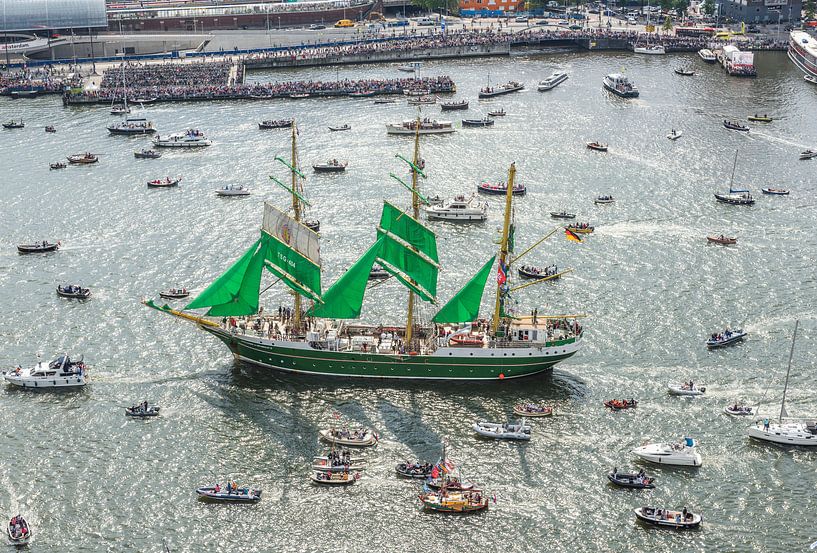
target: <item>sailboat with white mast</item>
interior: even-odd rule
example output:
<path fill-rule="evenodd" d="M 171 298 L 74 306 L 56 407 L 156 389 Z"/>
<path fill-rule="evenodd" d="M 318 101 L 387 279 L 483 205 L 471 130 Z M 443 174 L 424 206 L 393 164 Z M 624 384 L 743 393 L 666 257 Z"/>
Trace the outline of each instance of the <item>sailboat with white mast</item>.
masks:
<path fill-rule="evenodd" d="M 515 312 L 510 293 L 560 275 L 554 275 L 512 288 L 512 264 L 533 248 L 513 258 L 514 232 L 512 196 L 516 165 L 510 167 L 500 250 L 428 321 L 418 320 L 418 302 L 437 303 L 437 281 L 440 268 L 436 235 L 419 221 L 420 204 L 429 203 L 419 190 L 420 179 L 426 178 L 416 132 L 413 158 L 395 156 L 407 165 L 411 178 L 410 185 L 393 173 L 389 175 L 412 194 L 408 212 L 385 200 L 372 245 L 326 291 L 321 290 L 320 236 L 304 224 L 302 208 L 306 200 L 294 181 L 302 175 L 296 166 L 276 157 L 293 172 L 293 187 L 286 187 L 293 200 L 290 214 L 266 202 L 259 239 L 220 277 L 181 311 L 145 301 L 148 306 L 195 322 L 200 328 L 222 340 L 238 360 L 276 370 L 297 373 L 363 378 L 477 380 L 516 378 L 543 372 L 575 354 L 582 344 L 583 330 L 577 315 L 523 316 Z M 408 290 L 405 326 L 365 324 L 359 321 L 372 267 L 376 263 Z M 292 290 L 296 298 L 290 315 L 259 315 L 259 289 L 264 268 Z M 495 309 L 490 321 L 478 317 L 486 282 L 498 257 Z M 481 340 L 451 340 L 463 331 L 452 333 L 453 327 L 464 323 L 471 336 L 481 336 Z M 191 310 L 208 308 L 203 316 Z"/>
<path fill-rule="evenodd" d="M 131 111 L 127 101 L 127 84 L 126 84 L 124 68 L 124 60 L 121 65 L 121 75 L 123 92 L 122 103 L 117 104 L 115 93 L 111 106 L 110 113 L 114 115 L 120 115 L 129 114 Z"/>
<path fill-rule="evenodd" d="M 813 421 L 807 422 L 789 420 L 785 407 L 786 397 L 794 349 L 799 321 L 796 319 L 788 363 L 779 416 L 777 422 L 772 421 L 768 419 L 756 421 L 754 425 L 747 428 L 747 434 L 752 438 L 779 444 L 797 446 L 817 446 L 817 422 Z"/>

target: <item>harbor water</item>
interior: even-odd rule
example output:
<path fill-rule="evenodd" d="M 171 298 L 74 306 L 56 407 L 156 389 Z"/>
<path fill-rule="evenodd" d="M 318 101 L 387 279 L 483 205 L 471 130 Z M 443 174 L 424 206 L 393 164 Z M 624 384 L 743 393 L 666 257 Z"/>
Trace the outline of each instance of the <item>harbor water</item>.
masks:
<path fill-rule="evenodd" d="M 817 145 L 817 92 L 781 53 L 757 53 L 758 79 L 736 79 L 691 54 L 662 56 L 554 54 L 426 63 L 421 75 L 451 75 L 459 90 L 449 99 L 470 99 L 469 111 L 440 113 L 439 106 L 424 107 L 422 115 L 440 119 L 481 117 L 497 106 L 508 112 L 493 126 L 420 139 L 428 176 L 420 188 L 431 196 L 474 192 L 479 181 L 504 181 L 512 161 L 529 194 L 515 200 L 517 252 L 558 226 L 548 212 L 566 210 L 597 227 L 581 244 L 567 242 L 560 231 L 524 259 L 527 264 L 575 269 L 559 281 L 525 288 L 514 295 L 520 313 L 586 314 L 584 347 L 550 374 L 493 384 L 355 381 L 286 375 L 239 364 L 222 344 L 193 325 L 140 306 L 140 300 L 177 285 L 199 292 L 257 239 L 265 199 L 285 208 L 289 199 L 268 176 L 288 177 L 274 156 L 289 157 L 290 131 L 258 130 L 261 119 L 296 118 L 300 161 L 305 168 L 332 158 L 350 161 L 345 174 L 307 174 L 308 215 L 320 219 L 324 290 L 373 242 L 383 199 L 407 208 L 411 198 L 388 174 L 406 172 L 395 154 L 411 155 L 411 138 L 385 136 L 385 124 L 417 115 L 405 102 L 374 106 L 372 99 L 315 99 L 149 105 L 143 113 L 165 134 L 199 127 L 214 143 L 199 151 L 166 151 L 159 160 L 133 159 L 150 139 L 109 136 L 105 126 L 119 120 L 104 106 L 63 108 L 58 97 L 0 101 L 0 120 L 24 118 L 25 129 L 1 131 L 2 179 L 0 186 L 0 365 L 5 370 L 66 351 L 90 365 L 90 385 L 79 393 L 36 393 L 0 388 L 0 515 L 24 514 L 35 529 L 31 551 L 163 551 L 163 539 L 171 551 L 627 551 L 786 552 L 804 550 L 817 539 L 812 517 L 817 504 L 817 453 L 749 442 L 745 421 L 722 415 L 724 405 L 741 400 L 760 407 L 762 416 L 777 416 L 794 320 L 801 319 L 786 406 L 791 415 L 815 414 L 815 258 L 815 161 L 798 161 L 798 152 Z M 436 461 L 443 441 L 464 476 L 497 498 L 486 513 L 460 517 L 421 512 L 417 484 L 396 478 L 394 464 L 407 460 Z M 320 429 L 342 422 L 375 428 L 382 437 L 361 480 L 349 488 L 328 489 L 312 485 L 308 472 Z M 435 223 L 441 260 L 439 298 L 444 303 L 495 253 L 503 199 L 489 197 L 489 221 L 481 226 Z M 474 420 L 508 421 L 515 402 L 552 403 L 558 416 L 533 421 L 533 439 L 525 444 L 485 441 L 470 430 Z M 699 440 L 704 465 L 696 470 L 638 465 L 629 450 L 648 441 L 674 441 L 686 434 Z M 248 81 L 322 80 L 399 77 L 395 64 L 250 73 Z M 363 306 L 363 321 L 403 325 L 407 292 L 391 281 L 372 289 Z M 688 532 L 657 530 L 638 524 L 631 510 L 644 504 L 703 513 L 702 529 Z M 194 489 L 229 479 L 264 489 L 258 505 L 209 505 L 197 501 Z M 606 472 L 641 467 L 657 477 L 657 489 L 639 492 L 610 487 Z M 712 192 L 728 189 L 736 150 L 735 185 L 751 189 L 759 201 L 749 208 L 717 204 Z M 640 89 L 640 99 L 622 100 L 601 90 L 603 75 L 623 70 Z M 740 346 L 708 352 L 703 340 L 728 326 L 748 329 L 748 339 Z M 162 406 L 162 417 L 147 421 L 125 419 L 123 407 L 146 399 Z M 477 102 L 479 87 L 521 80 L 526 91 Z M 691 379 L 708 391 L 693 400 L 667 396 L 667 382 Z M 59 239 L 63 246 L 54 254 L 18 256 L 16 243 Z M 100 153 L 100 163 L 51 171 L 48 164 L 80 152 Z M 65 282 L 90 287 L 94 296 L 84 303 L 60 299 L 54 289 Z M 743 120 L 755 113 L 771 115 L 772 124 L 751 123 L 749 134 L 724 130 L 723 119 Z M 556 70 L 568 72 L 570 79 L 548 93 L 537 93 L 535 83 Z M 291 303 L 285 289 L 276 285 L 261 297 L 267 311 Z M 639 399 L 636 410 L 610 414 L 601 402 L 615 397 Z M 225 185 L 248 185 L 254 194 L 246 198 L 219 198 L 214 191 Z M 147 180 L 183 176 L 176 189 L 148 190 Z M 737 246 L 707 245 L 707 234 L 737 236 Z M 766 186 L 792 189 L 789 197 L 761 196 Z M 609 142 L 609 153 L 589 151 L 586 141 Z M 614 195 L 616 204 L 595 207 L 593 198 Z M 683 64 L 696 69 L 693 78 L 672 73 Z M 345 123 L 351 131 L 329 133 L 328 126 Z M 671 129 L 684 131 L 681 140 L 666 140 Z M 494 297 L 487 291 L 483 307 L 488 314 Z M 423 305 L 422 316 L 432 316 L 436 307 Z"/>

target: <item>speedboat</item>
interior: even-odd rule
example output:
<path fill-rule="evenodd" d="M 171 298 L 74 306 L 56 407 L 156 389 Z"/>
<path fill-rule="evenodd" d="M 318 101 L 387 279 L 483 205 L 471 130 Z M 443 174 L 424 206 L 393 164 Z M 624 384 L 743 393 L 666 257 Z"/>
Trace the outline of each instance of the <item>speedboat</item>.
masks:
<path fill-rule="evenodd" d="M 347 124 L 343 124 L 345 125 L 337 126 L 330 126 L 327 128 L 331 131 L 342 131 L 351 130 L 351 126 Z"/>
<path fill-rule="evenodd" d="M 548 278 L 559 279 L 559 274 L 558 267 L 555 265 L 541 268 L 527 265 L 521 265 L 518 269 L 518 275 L 523 279 L 541 279 Z"/>
<path fill-rule="evenodd" d="M 348 162 L 339 162 L 336 158 L 325 163 L 319 164 L 313 164 L 313 170 L 316 172 L 341 172 L 345 171 L 348 165 Z"/>
<path fill-rule="evenodd" d="M 643 470 L 637 473 L 619 473 L 615 467 L 607 476 L 608 480 L 617 486 L 638 489 L 651 489 L 655 488 L 655 478 L 649 477 L 645 474 Z"/>
<path fill-rule="evenodd" d="M 736 121 L 732 121 L 724 120 L 723 125 L 726 129 L 738 131 L 743 132 L 749 132 L 749 127 L 743 125 Z"/>
<path fill-rule="evenodd" d="M 154 150 L 148 149 L 143 149 L 143 150 L 135 152 L 134 153 L 135 158 L 140 159 L 156 159 L 161 157 L 162 155 L 161 153 Z"/>
<path fill-rule="evenodd" d="M 631 83 L 625 75 L 619 73 L 615 73 L 604 76 L 603 83 L 604 88 L 617 95 L 624 98 L 633 98 L 639 96 L 639 92 L 636 86 Z"/>
<path fill-rule="evenodd" d="M 2 124 L 3 128 L 8 129 L 21 129 L 25 127 L 25 124 L 21 118 L 18 122 L 14 120 L 11 120 Z"/>
<path fill-rule="evenodd" d="M 55 251 L 60 247 L 60 242 L 52 243 L 44 240 L 42 243 L 32 244 L 23 244 L 17 245 L 17 249 L 20 254 L 38 253 L 42 253 Z"/>
<path fill-rule="evenodd" d="M 139 135 L 152 134 L 156 132 L 156 130 L 152 122 L 144 118 L 128 118 L 121 122 L 107 127 L 107 128 L 110 133 L 116 135 Z"/>
<path fill-rule="evenodd" d="M 260 501 L 262 490 L 257 489 L 233 487 L 231 483 L 223 487 L 217 483 L 215 486 L 197 488 L 196 492 L 201 500 L 217 502 L 242 503 L 251 503 Z"/>
<path fill-rule="evenodd" d="M 577 214 L 571 213 L 564 211 L 561 212 L 550 212 L 550 216 L 553 218 L 560 219 L 575 219 L 576 215 Z"/>
<path fill-rule="evenodd" d="M 202 132 L 196 129 L 190 129 L 185 132 L 173 134 L 162 137 L 158 135 L 152 140 L 155 147 L 181 148 L 194 148 L 210 146 L 212 143 Z"/>
<path fill-rule="evenodd" d="M 575 224 L 571 224 L 564 228 L 571 231 L 575 233 L 582 234 L 589 234 L 594 232 L 594 227 L 586 223 L 579 223 Z"/>
<path fill-rule="evenodd" d="M 723 235 L 718 236 L 707 236 L 708 242 L 713 243 L 725 245 L 735 245 L 737 240 L 732 237 L 727 237 Z"/>
<path fill-rule="evenodd" d="M 282 120 L 265 120 L 259 123 L 258 124 L 260 130 L 268 129 L 291 128 L 294 120 L 290 119 L 284 119 Z"/>
<path fill-rule="evenodd" d="M 488 115 L 492 117 L 501 117 L 506 115 L 506 113 L 503 108 L 499 108 L 499 109 L 488 111 Z"/>
<path fill-rule="evenodd" d="M 593 142 L 589 142 L 586 144 L 588 149 L 594 150 L 597 151 L 607 152 L 608 150 L 608 145 L 595 141 Z"/>
<path fill-rule="evenodd" d="M 495 121 L 488 117 L 480 119 L 462 119 L 461 122 L 464 127 L 486 127 L 494 125 Z"/>
<path fill-rule="evenodd" d="M 768 123 L 773 121 L 773 117 L 769 117 L 765 114 L 761 116 L 757 114 L 747 117 L 748 121 L 755 122 L 764 122 Z"/>
<path fill-rule="evenodd" d="M 164 179 L 157 179 L 147 182 L 147 188 L 166 188 L 173 187 L 177 186 L 182 179 L 182 177 L 175 178 L 167 177 Z"/>
<path fill-rule="evenodd" d="M 76 299 L 86 299 L 90 297 L 91 293 L 90 289 L 75 285 L 58 285 L 56 290 L 58 295 L 62 297 Z"/>
<path fill-rule="evenodd" d="M 7 382 L 13 385 L 25 388 L 41 389 L 62 388 L 74 388 L 86 386 L 87 370 L 82 360 L 75 362 L 71 361 L 67 354 L 62 354 L 49 363 L 39 361 L 33 368 L 23 369 L 19 366 L 15 369 L 4 373 L 4 377 Z"/>
<path fill-rule="evenodd" d="M 814 151 L 810 149 L 808 149 L 800 153 L 799 159 L 802 160 L 807 160 L 817 156 L 817 151 Z"/>
<path fill-rule="evenodd" d="M 569 78 L 566 73 L 558 72 L 553 72 L 549 77 L 543 80 L 538 83 L 537 90 L 541 92 L 544 91 L 548 91 L 554 88 Z"/>
<path fill-rule="evenodd" d="M 684 76 L 694 76 L 695 72 L 693 70 L 684 68 L 675 68 L 674 71 L 676 74 Z"/>
<path fill-rule="evenodd" d="M 441 205 L 436 205 L 428 206 L 424 208 L 427 217 L 431 220 L 440 220 L 458 222 L 481 222 L 487 220 L 487 211 L 488 207 L 487 203 L 478 201 L 473 195 L 467 199 L 464 195 L 457 195 L 451 200 L 445 202 Z"/>
<path fill-rule="evenodd" d="M 67 167 L 68 166 L 64 163 L 58 162 L 54 163 L 49 164 L 50 171 L 51 170 L 63 169 Z"/>
<path fill-rule="evenodd" d="M 348 471 L 336 472 L 313 471 L 311 475 L 312 481 L 318 484 L 325 485 L 343 486 L 353 484 L 360 479 L 361 475 L 359 472 L 352 473 Z"/>
<path fill-rule="evenodd" d="M 728 405 L 723 408 L 723 412 L 728 415 L 735 416 L 750 416 L 754 414 L 754 409 L 750 406 L 746 406 L 736 403 L 732 405 Z"/>
<path fill-rule="evenodd" d="M 466 98 L 466 100 L 447 102 L 442 102 L 440 105 L 442 111 L 461 110 L 465 110 L 469 108 L 469 102 Z"/>
<path fill-rule="evenodd" d="M 28 544 L 32 535 L 31 529 L 26 520 L 21 515 L 17 515 L 11 518 L 7 526 L 7 533 L 11 544 L 17 546 L 22 546 Z"/>
<path fill-rule="evenodd" d="M 49 125 L 45 127 L 45 132 L 48 133 L 56 133 L 57 131 L 55 127 L 51 125 Z"/>
<path fill-rule="evenodd" d="M 772 195 L 789 195 L 790 191 L 785 189 L 773 188 L 763 188 L 762 191 L 763 194 Z"/>
<path fill-rule="evenodd" d="M 492 183 L 482 182 L 477 186 L 478 192 L 493 195 L 506 195 L 508 187 L 506 182 L 502 182 L 497 184 Z M 521 196 L 526 194 L 526 186 L 523 184 L 515 184 L 511 193 L 515 196 Z"/>
<path fill-rule="evenodd" d="M 478 94 L 478 98 L 482 99 L 485 98 L 489 98 L 514 92 L 524 89 L 524 84 L 514 81 L 509 81 L 509 82 L 494 88 L 489 86 L 481 89 Z"/>
<path fill-rule="evenodd" d="M 452 491 L 446 489 L 437 492 L 433 491 L 422 493 L 419 496 L 424 509 L 438 512 L 453 513 L 466 513 L 482 511 L 488 508 L 488 498 L 482 490 Z"/>
<path fill-rule="evenodd" d="M 634 509 L 634 512 L 638 520 L 655 526 L 679 529 L 690 529 L 698 527 L 702 521 L 702 515 L 689 512 L 684 507 L 683 511 L 674 511 L 645 506 Z"/>
<path fill-rule="evenodd" d="M 637 407 L 638 403 L 635 399 L 611 399 L 603 402 L 604 406 L 613 410 L 622 410 L 629 409 Z"/>
<path fill-rule="evenodd" d="M 428 134 L 444 134 L 456 132 L 451 121 L 442 121 L 432 120 L 425 118 L 419 122 L 419 134 L 423 135 Z M 418 123 L 416 119 L 411 119 L 398 123 L 394 123 L 386 124 L 387 134 L 394 135 L 405 135 L 414 136 L 418 131 Z"/>
<path fill-rule="evenodd" d="M 502 439 L 526 441 L 531 439 L 531 427 L 520 422 L 519 424 L 507 423 L 501 424 L 482 421 L 477 421 L 472 426 L 473 430 L 478 434 L 485 437 L 496 439 Z"/>
<path fill-rule="evenodd" d="M 657 443 L 649 444 L 633 449 L 632 453 L 643 460 L 658 464 L 684 466 L 700 467 L 702 463 L 701 455 L 696 451 L 696 441 L 689 437 L 684 437 L 680 442 L 672 443 Z"/>
<path fill-rule="evenodd" d="M 694 384 L 691 380 L 690 382 L 676 383 L 668 383 L 668 391 L 670 395 L 685 396 L 699 396 L 704 394 L 707 388 L 703 387 L 699 387 Z"/>
<path fill-rule="evenodd" d="M 226 185 L 222 188 L 215 190 L 216 195 L 224 197 L 247 196 L 251 194 L 250 188 L 246 188 L 242 185 Z"/>
<path fill-rule="evenodd" d="M 160 411 L 160 407 L 156 405 L 150 405 L 146 400 L 145 402 L 125 408 L 125 415 L 136 418 L 150 418 L 159 416 Z"/>
<path fill-rule="evenodd" d="M 717 59 L 715 55 L 711 50 L 707 49 L 702 49 L 698 51 L 699 57 L 704 61 L 708 63 L 714 63 Z"/>
<path fill-rule="evenodd" d="M 605 196 L 600 196 L 596 198 L 595 197 L 594 204 L 601 204 L 601 205 L 614 203 L 615 201 L 613 197 L 608 195 L 603 195 Z"/>
<path fill-rule="evenodd" d="M 547 405 L 526 403 L 527 404 L 518 404 L 514 406 L 513 413 L 518 416 L 535 418 L 551 416 L 554 414 L 553 408 Z"/>
<path fill-rule="evenodd" d="M 714 193 L 716 200 L 722 203 L 733 205 L 752 205 L 756 202 L 749 192 L 730 192 L 728 193 Z"/>
<path fill-rule="evenodd" d="M 724 332 L 712 334 L 706 342 L 706 346 L 711 349 L 733 345 L 742 340 L 748 333 L 740 329 L 733 330 L 727 329 Z"/>
<path fill-rule="evenodd" d="M 98 162 L 98 156 L 90 153 L 83 154 L 79 154 L 71 155 L 67 157 L 68 162 L 72 164 L 92 164 Z"/>
<path fill-rule="evenodd" d="M 427 478 L 431 473 L 433 469 L 433 464 L 429 463 L 416 463 L 404 462 L 396 465 L 395 469 L 398 475 L 406 478 L 423 479 Z"/>
<path fill-rule="evenodd" d="M 160 291 L 160 297 L 166 299 L 182 299 L 187 298 L 191 293 L 185 289 L 187 288 L 172 288 L 166 291 Z"/>
<path fill-rule="evenodd" d="M 667 134 L 667 138 L 674 141 L 675 140 L 679 139 L 683 134 L 683 132 L 681 131 L 677 131 L 673 128 L 670 133 Z"/>
<path fill-rule="evenodd" d="M 331 428 L 318 431 L 321 439 L 331 444 L 335 445 L 359 447 L 366 447 L 375 445 L 378 440 L 378 436 L 370 430 L 365 428 L 353 429 L 343 428 Z"/>

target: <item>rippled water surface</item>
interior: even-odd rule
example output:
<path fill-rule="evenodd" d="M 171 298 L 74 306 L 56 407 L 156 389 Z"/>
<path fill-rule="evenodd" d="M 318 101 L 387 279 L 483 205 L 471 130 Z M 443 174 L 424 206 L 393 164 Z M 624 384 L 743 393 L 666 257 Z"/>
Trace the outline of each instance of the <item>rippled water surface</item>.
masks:
<path fill-rule="evenodd" d="M 173 551 L 473 551 L 799 551 L 815 540 L 815 453 L 749 443 L 742 422 L 720 414 L 730 400 L 765 401 L 764 414 L 777 410 L 794 319 L 802 319 L 789 392 L 790 414 L 814 413 L 815 335 L 815 161 L 797 161 L 798 151 L 816 144 L 817 95 L 780 53 L 757 54 L 760 78 L 733 79 L 694 56 L 554 55 L 425 64 L 423 74 L 451 74 L 472 109 L 452 115 L 475 117 L 498 105 L 509 113 L 489 129 L 461 129 L 452 136 L 422 139 L 429 177 L 422 188 L 431 195 L 473 191 L 479 179 L 502 180 L 512 160 L 530 192 L 516 203 L 520 247 L 556 227 L 547 212 L 567 208 L 598 227 L 582 245 L 555 236 L 528 257 L 529 263 L 575 268 L 563 281 L 519 291 L 520 309 L 588 314 L 585 346 L 548 376 L 493 384 L 364 383 L 280 375 L 236 363 L 224 346 L 190 325 L 147 309 L 138 302 L 176 284 L 203 289 L 256 238 L 265 198 L 285 205 L 286 196 L 267 176 L 287 176 L 273 158 L 288 151 L 288 132 L 257 130 L 259 119 L 296 116 L 303 165 L 335 158 L 350 160 L 345 175 L 309 176 L 306 190 L 321 223 L 325 289 L 372 241 L 383 198 L 406 207 L 408 196 L 387 174 L 404 170 L 393 154 L 410 154 L 411 139 L 385 136 L 384 124 L 416 113 L 403 102 L 379 107 L 364 99 L 166 104 L 147 107 L 147 113 L 163 134 L 197 126 L 212 136 L 215 145 L 201 152 L 168 152 L 159 160 L 136 160 L 131 153 L 147 144 L 147 138 L 109 137 L 104 127 L 115 119 L 104 107 L 64 109 L 56 97 L 0 102 L 0 120 L 23 116 L 26 129 L 0 132 L 2 182 L 0 186 L 0 366 L 32 365 L 36 352 L 85 354 L 93 383 L 80 393 L 35 394 L 4 388 L 0 392 L 0 515 L 26 514 L 36 530 L 31 551 L 161 551 L 163 538 Z M 393 464 L 407 458 L 436 459 L 443 439 L 465 474 L 498 498 L 487 514 L 450 518 L 419 511 L 416 484 L 395 478 Z M 383 437 L 362 480 L 348 489 L 316 489 L 307 478 L 309 461 L 320 449 L 316 433 L 334 420 L 332 415 L 377 429 Z M 489 223 L 479 226 L 436 225 L 441 256 L 440 298 L 446 301 L 493 252 L 501 204 L 492 198 Z M 672 440 L 687 433 L 699 439 L 705 466 L 697 470 L 646 467 L 658 477 L 658 489 L 642 493 L 610 488 L 604 476 L 609 468 L 637 466 L 629 449 L 649 440 Z M 534 422 L 534 438 L 526 445 L 478 440 L 469 429 L 475 419 L 505 420 L 517 400 L 553 402 L 560 416 Z M 705 525 L 698 531 L 678 534 L 637 525 L 631 509 L 646 503 L 702 511 Z M 206 505 L 195 500 L 194 488 L 228 477 L 264 488 L 264 501 L 254 506 Z M 393 65 L 250 74 L 252 80 L 322 79 L 397 76 Z M 364 305 L 365 320 L 401 323 L 406 294 L 394 283 L 374 289 Z M 760 196 L 754 208 L 717 205 L 711 192 L 728 186 L 735 150 L 739 150 L 735 180 Z M 638 100 L 622 101 L 601 91 L 602 75 L 623 68 L 643 92 Z M 725 325 L 746 326 L 751 337 L 739 347 L 707 353 L 703 338 Z M 488 81 L 523 80 L 528 91 L 480 103 L 475 93 Z M 691 401 L 667 396 L 666 381 L 685 378 L 707 385 L 706 397 Z M 162 417 L 149 421 L 125 420 L 121 407 L 146 398 L 162 405 Z M 758 112 L 776 117 L 770 125 L 754 124 L 748 135 L 725 131 L 720 121 Z M 103 153 L 100 164 L 49 172 L 48 163 L 82 151 Z M 15 244 L 40 239 L 62 240 L 63 248 L 51 256 L 18 256 Z M 54 286 L 67 281 L 92 287 L 94 297 L 83 304 L 56 298 Z M 637 411 L 611 414 L 601 406 L 604 399 L 633 396 L 641 401 Z M 550 93 L 536 93 L 534 83 L 559 68 L 571 78 Z M 254 194 L 246 199 L 217 199 L 213 189 L 226 184 L 251 186 Z M 182 174 L 178 190 L 147 190 L 145 180 Z M 707 233 L 736 235 L 736 248 L 708 246 Z M 268 309 L 290 300 L 278 286 L 264 295 Z M 761 197 L 763 185 L 792 188 L 790 197 Z M 673 75 L 672 68 L 687 62 L 696 67 L 692 79 Z M 610 142 L 607 155 L 586 150 L 588 140 Z M 612 193 L 617 204 L 594 207 L 592 198 Z M 326 126 L 346 122 L 353 130 L 331 134 Z M 672 127 L 685 133 L 676 143 L 664 138 Z M 59 128 L 53 136 L 42 132 L 47 123 Z"/>

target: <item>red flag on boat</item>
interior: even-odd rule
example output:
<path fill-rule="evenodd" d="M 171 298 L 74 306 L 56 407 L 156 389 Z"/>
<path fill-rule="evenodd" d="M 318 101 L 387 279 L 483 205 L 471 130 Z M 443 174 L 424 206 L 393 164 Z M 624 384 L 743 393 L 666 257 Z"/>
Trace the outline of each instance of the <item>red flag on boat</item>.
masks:
<path fill-rule="evenodd" d="M 498 267 L 497 277 L 497 281 L 499 285 L 503 285 L 507 279 L 507 268 L 504 263 L 500 260 Z"/>
<path fill-rule="evenodd" d="M 439 476 L 439 471 L 436 465 L 435 465 L 432 470 L 431 474 L 432 478 L 437 479 Z"/>

